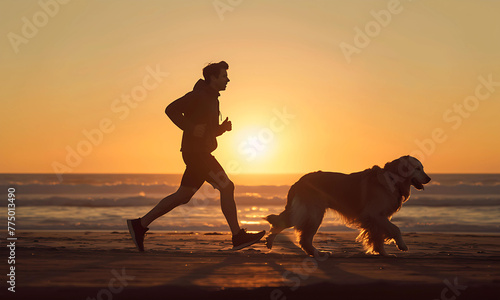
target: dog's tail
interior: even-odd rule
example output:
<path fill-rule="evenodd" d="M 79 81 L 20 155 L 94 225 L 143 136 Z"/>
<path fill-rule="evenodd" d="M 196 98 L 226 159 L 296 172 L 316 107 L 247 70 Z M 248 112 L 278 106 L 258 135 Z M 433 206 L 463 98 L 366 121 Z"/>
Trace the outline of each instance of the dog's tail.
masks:
<path fill-rule="evenodd" d="M 273 243 L 276 236 L 282 231 L 288 228 L 293 226 L 291 218 L 292 208 L 291 204 L 295 196 L 296 190 L 295 183 L 290 189 L 288 193 L 287 199 L 287 204 L 284 211 L 277 215 L 273 214 L 263 218 L 268 221 L 271 225 L 270 233 L 266 238 L 266 245 L 268 249 L 272 249 Z"/>
<path fill-rule="evenodd" d="M 280 215 L 273 214 L 266 216 L 264 219 L 270 223 L 273 227 L 278 227 L 278 224 L 281 223 L 280 220 Z"/>
<path fill-rule="evenodd" d="M 269 215 L 263 219 L 267 221 L 271 224 L 273 228 L 278 228 L 285 229 L 293 226 L 290 221 L 289 212 L 285 210 L 286 211 L 284 211 L 278 215 L 274 214 Z"/>
<path fill-rule="evenodd" d="M 280 228 L 288 228 L 294 226 L 291 223 L 290 217 L 292 201 L 295 196 L 297 187 L 296 188 L 296 184 L 294 184 L 290 189 L 287 196 L 287 203 L 284 211 L 278 215 L 273 214 L 266 217 L 264 219 L 270 223 L 273 227 Z"/>

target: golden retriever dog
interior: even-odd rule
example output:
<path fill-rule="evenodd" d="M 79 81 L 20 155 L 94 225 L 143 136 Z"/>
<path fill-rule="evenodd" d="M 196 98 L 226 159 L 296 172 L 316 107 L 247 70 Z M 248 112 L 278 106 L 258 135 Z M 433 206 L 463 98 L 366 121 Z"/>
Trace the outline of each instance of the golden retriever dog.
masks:
<path fill-rule="evenodd" d="M 292 185 L 288 193 L 286 206 L 284 211 L 278 215 L 270 215 L 265 218 L 271 225 L 270 233 L 266 239 L 267 248 L 271 249 L 276 235 L 286 228 L 294 227 L 301 247 L 310 256 L 329 254 L 328 252 L 319 252 L 313 245 L 313 238 L 319 228 L 327 208 L 331 209 L 337 212 L 346 225 L 359 228 L 360 232 L 356 240 L 362 242 L 367 254 L 387 255 L 383 244 L 394 241 L 401 252 L 409 250 L 402 238 L 400 229 L 390 221 L 392 217 L 410 197 L 410 186 L 422 191 L 431 178 L 424 171 L 422 165 L 418 159 L 410 156 L 404 156 L 386 164 L 383 169 L 378 166 L 356 173 L 346 174 L 320 171 L 304 175 L 299 181 Z"/>

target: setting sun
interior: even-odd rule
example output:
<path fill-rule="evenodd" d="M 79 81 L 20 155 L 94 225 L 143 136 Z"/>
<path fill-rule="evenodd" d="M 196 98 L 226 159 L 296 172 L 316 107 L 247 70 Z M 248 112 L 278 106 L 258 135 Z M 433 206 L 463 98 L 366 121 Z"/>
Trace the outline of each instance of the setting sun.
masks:
<path fill-rule="evenodd" d="M 270 129 L 263 127 L 256 127 L 254 128 L 246 128 L 236 133 L 239 136 L 235 139 L 238 152 L 242 157 L 242 158 L 250 162 L 255 161 L 262 160 L 271 155 L 272 149 L 276 146 L 273 142 L 274 138 L 274 133 Z"/>

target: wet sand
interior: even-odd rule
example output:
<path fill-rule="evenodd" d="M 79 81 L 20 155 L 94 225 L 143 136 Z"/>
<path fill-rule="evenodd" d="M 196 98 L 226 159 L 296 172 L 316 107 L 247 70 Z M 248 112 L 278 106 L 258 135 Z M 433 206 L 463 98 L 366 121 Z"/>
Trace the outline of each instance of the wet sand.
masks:
<path fill-rule="evenodd" d="M 16 248 L 16 298 L 8 291 L 4 281 L 0 295 L 7 295 L 11 299 L 257 299 L 308 299 L 319 296 L 331 299 L 498 299 L 500 294 L 500 236 L 481 234 L 407 233 L 403 237 L 410 248 L 409 252 L 399 252 L 394 245 L 387 245 L 388 252 L 397 257 L 377 257 L 364 255 L 361 246 L 354 241 L 356 232 L 317 233 L 314 244 L 320 249 L 334 252 L 330 258 L 309 258 L 297 247 L 292 230 L 278 237 L 271 252 L 261 242 L 241 251 L 232 251 L 229 233 L 185 232 L 153 232 L 147 235 L 144 254 L 135 249 L 127 232 L 28 231 L 18 232 Z M 0 252 L 5 262 L 9 254 L 5 247 Z"/>

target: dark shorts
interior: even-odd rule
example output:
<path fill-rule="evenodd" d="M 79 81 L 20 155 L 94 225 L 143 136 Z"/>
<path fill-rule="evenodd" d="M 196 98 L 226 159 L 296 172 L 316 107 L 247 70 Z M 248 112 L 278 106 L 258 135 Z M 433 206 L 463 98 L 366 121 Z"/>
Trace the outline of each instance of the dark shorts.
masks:
<path fill-rule="evenodd" d="M 190 187 L 197 190 L 202 186 L 205 181 L 209 182 L 213 187 L 220 190 L 229 184 L 230 182 L 228 177 L 224 170 L 214 156 L 209 153 L 182 152 L 183 159 L 186 165 L 186 169 L 181 181 L 181 186 Z"/>

